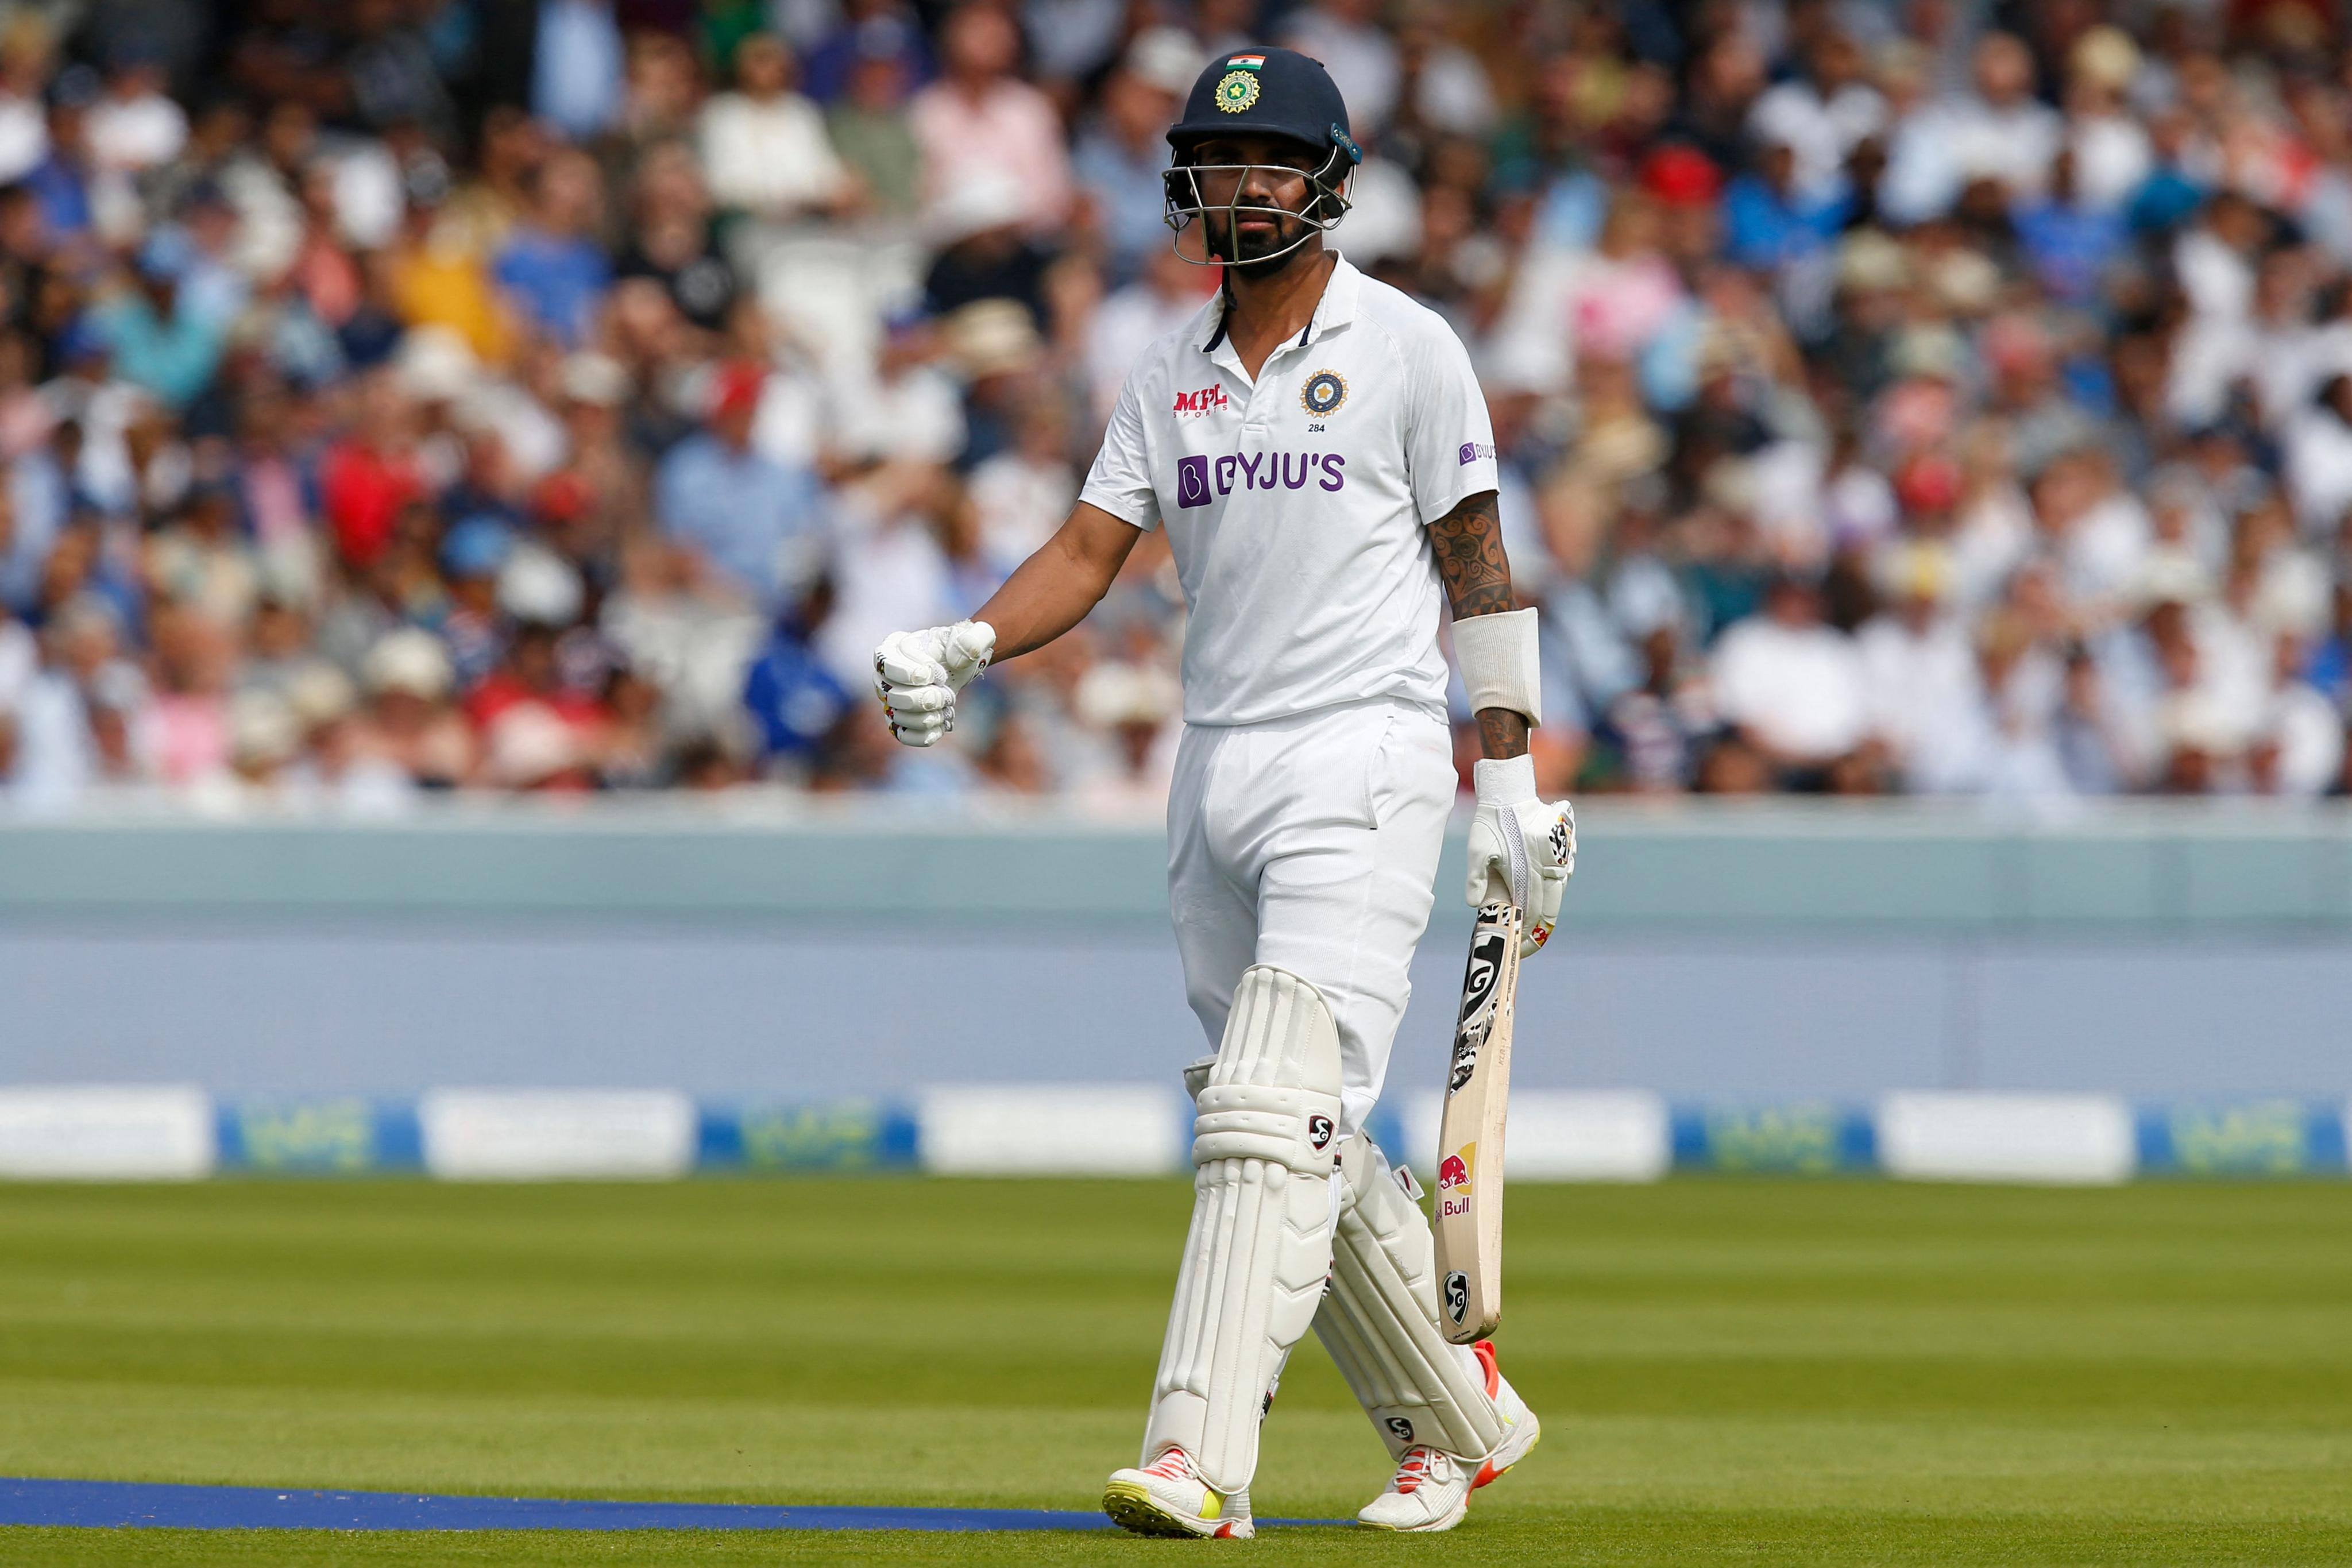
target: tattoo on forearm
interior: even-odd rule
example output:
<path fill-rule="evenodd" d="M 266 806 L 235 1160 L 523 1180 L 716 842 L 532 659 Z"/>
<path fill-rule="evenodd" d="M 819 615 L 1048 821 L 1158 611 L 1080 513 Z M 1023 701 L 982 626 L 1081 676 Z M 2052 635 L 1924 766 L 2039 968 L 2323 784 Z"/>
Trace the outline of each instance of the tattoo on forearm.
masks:
<path fill-rule="evenodd" d="M 1489 708 L 1480 710 L 1476 715 L 1483 755 L 1489 759 L 1503 760 L 1525 754 L 1529 749 L 1529 725 L 1525 716 L 1513 710 Z"/>
<path fill-rule="evenodd" d="M 1435 561 L 1455 619 L 1510 611 L 1515 604 L 1509 565 L 1502 541 L 1496 492 L 1486 491 L 1469 497 L 1431 528 Z M 1483 755 L 1497 760 L 1517 757 L 1528 752 L 1528 722 L 1524 715 L 1504 709 L 1485 709 L 1476 713 Z"/>
<path fill-rule="evenodd" d="M 1501 538 L 1496 492 L 1486 491 L 1468 498 L 1430 529 L 1437 565 L 1455 619 L 1511 610 L 1514 602 L 1509 566 Z"/>

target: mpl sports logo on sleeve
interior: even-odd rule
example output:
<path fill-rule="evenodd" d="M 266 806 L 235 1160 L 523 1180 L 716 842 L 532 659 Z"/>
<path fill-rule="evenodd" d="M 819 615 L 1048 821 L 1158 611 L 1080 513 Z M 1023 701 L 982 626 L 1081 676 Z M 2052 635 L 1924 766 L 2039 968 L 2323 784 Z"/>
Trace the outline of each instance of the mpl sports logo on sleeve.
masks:
<path fill-rule="evenodd" d="M 1174 394 L 1172 414 L 1176 418 L 1190 418 L 1225 410 L 1231 406 L 1230 397 L 1221 384 L 1189 392 Z"/>

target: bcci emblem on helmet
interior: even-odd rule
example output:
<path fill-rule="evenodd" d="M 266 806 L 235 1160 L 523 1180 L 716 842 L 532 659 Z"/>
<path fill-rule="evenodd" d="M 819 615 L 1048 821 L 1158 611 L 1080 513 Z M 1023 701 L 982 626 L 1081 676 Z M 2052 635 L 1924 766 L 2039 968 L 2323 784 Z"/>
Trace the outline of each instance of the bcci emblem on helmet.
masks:
<path fill-rule="evenodd" d="M 1346 379 L 1331 370 L 1320 370 L 1309 376 L 1303 385 L 1300 395 L 1302 405 L 1309 415 L 1319 416 L 1330 415 L 1343 404 L 1348 395 Z"/>
<path fill-rule="evenodd" d="M 1257 103 L 1261 91 L 1260 82 L 1253 69 L 1236 69 L 1227 73 L 1218 82 L 1215 91 L 1215 100 L 1220 111 L 1236 114 L 1245 112 Z"/>

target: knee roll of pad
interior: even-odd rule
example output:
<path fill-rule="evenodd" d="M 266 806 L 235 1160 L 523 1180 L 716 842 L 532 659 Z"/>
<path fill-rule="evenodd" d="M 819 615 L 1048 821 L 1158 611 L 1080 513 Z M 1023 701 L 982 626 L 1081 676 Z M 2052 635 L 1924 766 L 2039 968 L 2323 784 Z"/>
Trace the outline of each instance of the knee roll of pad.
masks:
<path fill-rule="evenodd" d="M 1339 1039 L 1329 1008 L 1312 984 L 1273 966 L 1257 965 L 1246 970 L 1238 984 L 1221 1047 L 1194 1098 L 1196 1109 L 1192 1158 L 1197 1168 L 1229 1160 L 1269 1162 L 1302 1175 L 1329 1177 L 1335 1167 L 1341 1101 Z"/>
<path fill-rule="evenodd" d="M 1328 1274 L 1341 1074 L 1338 1034 L 1328 1005 L 1311 984 L 1271 966 L 1253 966 L 1239 982 L 1218 1054 L 1195 1089 L 1195 1205 L 1159 1373 L 1143 1455 L 1147 1464 L 1171 1445 L 1186 1447 L 1211 1486 L 1226 1494 L 1245 1487 L 1255 1466 L 1257 1427 L 1286 1356 L 1307 1329 Z M 1188 1089 L 1200 1077 L 1187 1069 Z"/>
<path fill-rule="evenodd" d="M 1473 1460 L 1491 1453 L 1503 1436 L 1503 1423 L 1487 1391 L 1484 1368 L 1470 1349 L 1447 1342 L 1439 1330 L 1433 1243 L 1428 1220 L 1397 1181 L 1378 1148 L 1360 1137 L 1347 1144 L 1339 1178 L 1345 1187 L 1333 1247 L 1330 1290 L 1320 1303 L 1313 1326 L 1394 1457 L 1420 1443 Z"/>

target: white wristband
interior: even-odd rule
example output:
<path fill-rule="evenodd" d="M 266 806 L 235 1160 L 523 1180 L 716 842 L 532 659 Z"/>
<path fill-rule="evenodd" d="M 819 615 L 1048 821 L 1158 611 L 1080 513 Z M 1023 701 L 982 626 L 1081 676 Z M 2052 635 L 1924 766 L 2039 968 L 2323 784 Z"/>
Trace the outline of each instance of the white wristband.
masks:
<path fill-rule="evenodd" d="M 1525 753 L 1510 759 L 1481 759 L 1475 763 L 1474 775 L 1476 803 L 1481 805 L 1511 805 L 1539 803 L 1532 756 Z"/>
<path fill-rule="evenodd" d="M 1454 646 L 1473 714 L 1488 708 L 1519 712 L 1532 724 L 1539 723 L 1540 683 L 1537 611 L 1533 608 L 1479 616 L 1456 620 L 1454 626 Z"/>

